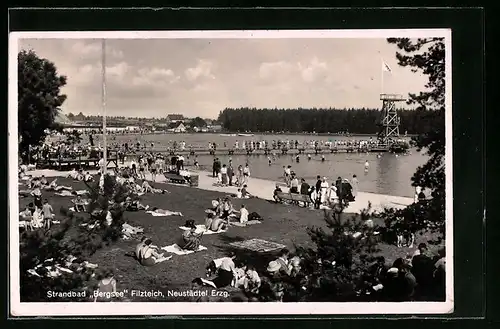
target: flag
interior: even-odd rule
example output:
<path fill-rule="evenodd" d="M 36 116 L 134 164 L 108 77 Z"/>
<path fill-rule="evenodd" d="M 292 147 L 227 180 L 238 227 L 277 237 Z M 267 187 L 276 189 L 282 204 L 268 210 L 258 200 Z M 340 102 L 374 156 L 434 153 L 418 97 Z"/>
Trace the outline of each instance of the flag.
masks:
<path fill-rule="evenodd" d="M 391 72 L 392 74 L 392 71 L 388 64 L 384 61 L 382 61 L 382 70 L 387 72 Z"/>

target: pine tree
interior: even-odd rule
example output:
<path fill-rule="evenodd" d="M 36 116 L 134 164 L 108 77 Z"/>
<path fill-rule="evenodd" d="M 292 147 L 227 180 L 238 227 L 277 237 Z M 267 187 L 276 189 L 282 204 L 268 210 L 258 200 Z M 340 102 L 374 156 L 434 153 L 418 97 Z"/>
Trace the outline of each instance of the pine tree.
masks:
<path fill-rule="evenodd" d="M 418 216 L 424 215 L 430 227 L 439 229 L 444 235 L 445 219 L 445 96 L 445 53 L 444 38 L 425 38 L 414 41 L 407 38 L 390 38 L 386 41 L 395 45 L 405 53 L 396 52 L 396 56 L 401 66 L 405 67 L 409 66 L 414 73 L 419 71 L 428 77 L 427 89 L 417 94 L 410 94 L 408 103 L 418 105 L 417 111 L 421 120 L 426 124 L 422 125 L 424 129 L 414 141 L 418 151 L 425 151 L 429 157 L 428 161 L 417 169 L 412 178 L 412 185 L 432 190 L 432 199 L 428 202 L 412 206 L 405 210 L 398 213 L 399 217 Z"/>
<path fill-rule="evenodd" d="M 96 283 L 92 277 L 93 270 L 75 271 L 71 274 L 64 274 L 58 277 L 49 277 L 45 276 L 46 271 L 42 265 L 36 272 L 41 276 L 32 275 L 27 271 L 45 263 L 47 259 L 53 259 L 48 264 L 61 264 L 64 268 L 68 256 L 75 256 L 80 263 L 85 260 L 101 248 L 118 240 L 122 235 L 123 216 L 124 210 L 119 204 L 130 194 L 124 186 L 117 184 L 114 177 L 105 175 L 103 188 L 99 188 L 99 181 L 91 183 L 87 185 L 90 195 L 89 213 L 75 213 L 65 208 L 60 209 L 61 214 L 65 217 L 58 226 L 53 226 L 49 229 L 41 229 L 34 231 L 26 231 L 21 234 L 20 249 L 20 284 L 22 301 L 47 301 L 47 291 L 65 292 L 72 291 L 81 291 L 85 289 L 92 291 Z M 106 216 L 109 210 L 113 219 L 111 225 L 107 225 Z"/>
<path fill-rule="evenodd" d="M 308 248 L 298 247 L 297 252 L 304 259 L 302 268 L 305 274 L 305 279 L 301 289 L 306 290 L 303 294 L 303 301 L 328 301 L 332 302 L 349 301 L 360 301 L 366 299 L 365 290 L 365 278 L 369 265 L 374 259 L 373 255 L 377 250 L 377 241 L 372 234 L 373 231 L 366 230 L 364 223 L 370 216 L 371 206 L 363 210 L 358 220 L 346 216 L 353 216 L 345 214 L 342 207 L 337 206 L 332 210 L 325 210 L 324 217 L 328 230 L 318 227 L 308 228 L 308 233 L 316 248 Z M 357 232 L 362 232 L 361 236 L 352 236 Z"/>

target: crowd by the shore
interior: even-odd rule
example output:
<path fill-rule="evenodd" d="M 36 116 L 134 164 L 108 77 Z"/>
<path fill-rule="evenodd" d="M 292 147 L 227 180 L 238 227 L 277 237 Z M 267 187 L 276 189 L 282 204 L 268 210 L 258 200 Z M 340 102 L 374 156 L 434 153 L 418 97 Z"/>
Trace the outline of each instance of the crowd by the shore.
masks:
<path fill-rule="evenodd" d="M 311 293 L 315 286 L 308 284 L 310 278 L 301 269 L 302 259 L 284 248 L 277 258 L 269 263 L 265 272 L 258 273 L 253 264 L 249 264 L 233 255 L 216 259 L 210 262 L 207 268 L 207 278 L 195 278 L 191 283 L 198 288 L 209 286 L 221 289 L 231 287 L 243 293 L 242 298 L 248 301 L 276 301 L 297 300 L 301 294 Z M 173 245 L 171 249 L 160 248 L 154 245 L 152 239 L 145 236 L 141 238 L 133 254 L 142 266 L 153 266 L 171 258 L 166 253 L 186 254 L 203 250 L 202 241 L 204 235 L 223 232 L 234 226 L 245 226 L 253 222 L 259 223 L 263 220 L 257 212 L 250 212 L 244 205 L 238 210 L 234 209 L 230 197 L 214 200 L 206 210 L 203 222 L 186 221 L 178 243 Z M 389 268 L 381 257 L 372 268 L 375 273 L 367 273 L 367 288 L 362 293 L 378 294 L 380 300 L 413 300 L 415 296 L 424 294 L 418 289 L 433 289 L 438 284 L 444 284 L 444 254 L 436 262 L 424 258 L 425 246 L 419 246 L 419 252 L 409 259 L 398 259 Z M 181 155 L 173 156 L 170 160 L 160 155 L 146 153 L 130 163 L 112 172 L 117 183 L 125 187 L 130 195 L 119 204 L 111 203 L 106 215 L 106 225 L 111 225 L 113 220 L 113 207 L 120 207 L 127 211 L 145 211 L 154 216 L 183 216 L 180 212 L 144 205 L 137 198 L 147 193 L 168 194 L 166 190 L 153 187 L 157 175 L 172 172 L 189 179 L 190 173 L 184 167 L 185 158 Z M 339 204 L 346 206 L 356 198 L 359 188 L 359 182 L 355 174 L 350 180 L 340 177 L 330 184 L 327 178 L 319 175 L 316 184 L 309 184 L 292 170 L 292 165 L 283 167 L 283 185 L 277 185 L 273 195 L 276 202 L 284 202 L 281 186 L 289 188 L 288 193 L 308 196 L 311 203 L 304 202 L 305 206 L 317 208 Z M 33 197 L 33 201 L 20 215 L 24 229 L 32 230 L 50 227 L 58 221 L 50 203 L 42 194 L 45 190 L 75 197 L 70 204 L 74 212 L 86 212 L 89 200 L 83 199 L 86 191 L 73 191 L 72 186 L 59 186 L 56 179 L 49 183 L 45 177 L 31 177 L 23 167 L 19 176 L 28 188 L 19 192 L 20 196 Z M 213 176 L 219 186 L 238 186 L 237 198 L 252 198 L 247 189 L 250 182 L 251 171 L 248 163 L 234 166 L 231 159 L 225 165 L 216 157 L 213 163 Z M 73 170 L 68 176 L 76 181 L 98 181 L 102 189 L 105 177 L 99 173 L 94 176 L 88 172 Z M 98 284 L 103 292 L 116 292 L 116 279 L 109 271 Z M 142 228 L 123 224 L 123 234 L 126 239 L 135 238 L 143 232 Z M 335 261 L 318 260 L 318 266 L 335 266 Z M 151 173 L 152 183 L 146 181 L 146 172 Z M 98 166 L 105 167 L 102 158 Z M 365 171 L 370 167 L 365 162 Z"/>

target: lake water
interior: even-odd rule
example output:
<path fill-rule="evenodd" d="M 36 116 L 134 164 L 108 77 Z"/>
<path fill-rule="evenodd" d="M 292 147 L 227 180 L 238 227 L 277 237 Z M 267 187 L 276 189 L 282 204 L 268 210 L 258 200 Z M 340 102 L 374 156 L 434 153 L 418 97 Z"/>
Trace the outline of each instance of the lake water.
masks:
<path fill-rule="evenodd" d="M 379 159 L 376 153 L 339 153 L 335 154 L 325 153 L 325 161 L 321 162 L 321 155 L 312 155 L 310 162 L 305 155 L 301 155 L 299 164 L 295 162 L 295 157 L 291 155 L 279 155 L 270 167 L 266 155 L 235 155 L 231 156 L 235 169 L 239 164 L 249 163 L 251 171 L 251 176 L 265 179 L 276 180 L 282 179 L 284 165 L 290 165 L 297 175 L 306 179 L 309 183 L 315 183 L 317 175 L 326 176 L 331 182 L 339 176 L 350 179 L 354 173 L 359 177 L 360 191 L 400 196 L 413 197 L 414 189 L 411 185 L 411 178 L 417 167 L 425 163 L 428 157 L 418 152 L 413 148 L 410 155 L 398 155 L 383 152 Z M 217 134 L 199 133 L 201 134 L 164 134 L 107 136 L 109 143 L 125 143 L 134 144 L 138 141 L 149 146 L 153 142 L 155 150 L 170 147 L 174 141 L 180 142 L 184 141 L 188 145 L 198 146 L 207 148 L 209 142 L 215 142 L 221 148 L 226 141 L 228 147 L 234 145 L 235 141 L 239 141 L 240 145 L 243 140 L 250 141 L 296 140 L 303 142 L 314 140 L 322 141 L 360 140 L 368 140 L 371 136 L 353 136 L 349 137 L 337 136 L 289 135 L 255 135 L 251 137 L 229 136 L 221 136 Z M 212 162 L 214 157 L 210 155 L 198 155 L 199 164 L 211 171 Z M 230 157 L 226 155 L 217 155 L 223 163 L 227 163 Z M 364 164 L 367 159 L 370 165 L 368 172 L 364 173 Z M 101 136 L 94 137 L 96 145 L 101 141 Z M 186 163 L 192 164 L 193 156 Z"/>

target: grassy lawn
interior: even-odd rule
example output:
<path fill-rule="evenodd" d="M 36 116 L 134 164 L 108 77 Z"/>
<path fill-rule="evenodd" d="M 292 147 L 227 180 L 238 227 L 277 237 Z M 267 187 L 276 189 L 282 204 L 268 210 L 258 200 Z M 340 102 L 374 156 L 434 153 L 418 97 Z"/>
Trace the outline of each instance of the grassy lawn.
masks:
<path fill-rule="evenodd" d="M 175 255 L 169 260 L 151 267 L 144 267 L 131 257 L 124 255 L 136 248 L 137 240 L 121 240 L 96 252 L 88 261 L 103 267 L 113 268 L 118 284 L 118 289 L 141 290 L 186 288 L 195 277 L 204 277 L 206 265 L 213 259 L 224 256 L 231 251 L 255 265 L 259 272 L 275 255 L 258 253 L 235 249 L 228 244 L 235 241 L 257 238 L 284 244 L 294 252 L 294 245 L 313 246 L 306 231 L 307 226 L 325 226 L 323 211 L 306 209 L 297 206 L 276 204 L 260 199 L 233 199 L 234 209 L 239 209 L 241 204 L 245 204 L 249 212 L 257 211 L 264 219 L 264 223 L 245 227 L 232 227 L 225 233 L 203 236 L 202 243 L 208 250 L 181 256 Z M 211 206 L 211 200 L 224 195 L 224 193 L 209 191 L 186 187 L 155 183 L 154 187 L 168 189 L 171 194 L 153 195 L 145 195 L 141 197 L 141 202 L 146 205 L 174 211 L 181 211 L 184 216 L 154 217 L 142 211 L 124 213 L 125 221 L 134 226 L 144 227 L 144 234 L 152 238 L 154 244 L 161 247 L 177 243 L 183 233 L 178 227 L 183 225 L 187 219 L 194 219 L 197 224 L 204 224 L 205 209 Z M 397 246 L 379 243 L 380 253 L 386 257 L 388 263 L 413 251 L 408 248 L 395 248 Z M 72 197 L 62 197 L 46 191 L 42 197 L 48 199 L 58 217 L 61 217 L 59 210 L 62 206 L 70 208 Z M 58 185 L 72 185 L 74 190 L 85 189 L 85 184 L 65 178 L 58 178 Z M 426 242 L 434 237 L 426 234 L 417 234 L 415 243 Z M 19 198 L 21 211 L 33 199 L 29 198 Z M 347 213 L 342 216 L 355 216 Z"/>

